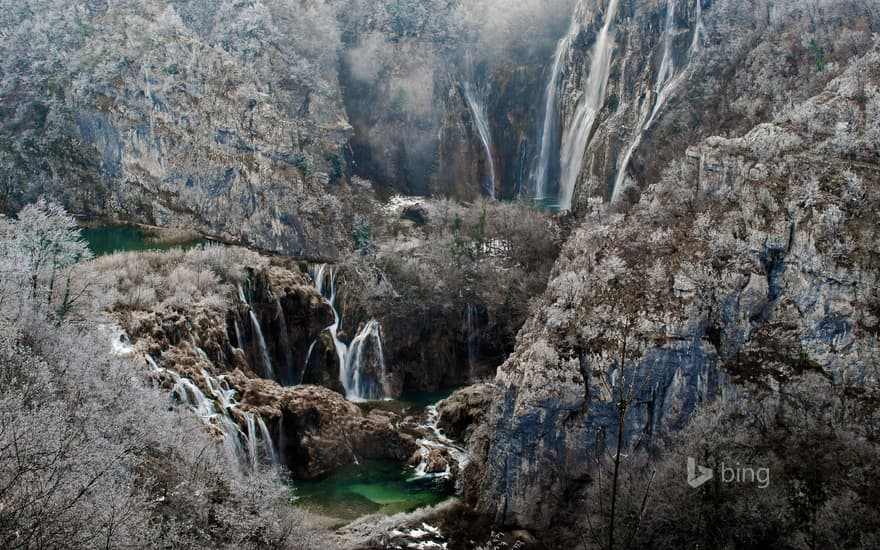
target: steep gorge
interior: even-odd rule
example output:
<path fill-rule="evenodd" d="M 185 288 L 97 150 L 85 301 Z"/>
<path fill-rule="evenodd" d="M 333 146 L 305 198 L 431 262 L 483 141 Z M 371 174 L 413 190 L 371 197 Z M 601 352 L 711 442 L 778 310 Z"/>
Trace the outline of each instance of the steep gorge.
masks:
<path fill-rule="evenodd" d="M 470 384 L 439 407 L 438 425 L 467 443 L 472 456 L 461 476 L 462 498 L 495 527 L 551 533 L 557 520 L 577 521 L 578 507 L 594 485 L 598 456 L 613 450 L 616 431 L 624 444 L 648 450 L 685 428 L 708 403 L 748 403 L 755 391 L 773 392 L 805 373 L 815 373 L 853 395 L 876 383 L 880 182 L 880 59 L 877 3 L 747 0 L 556 0 L 511 6 L 498 3 L 339 0 L 324 2 L 102 2 L 72 6 L 47 0 L 5 10 L 0 27 L 9 30 L 0 68 L 2 121 L 0 208 L 11 212 L 42 193 L 60 200 L 78 216 L 191 228 L 214 238 L 281 256 L 247 256 L 242 278 L 212 267 L 228 295 L 202 304 L 121 306 L 116 318 L 153 362 L 165 389 L 179 388 L 182 375 L 207 396 L 221 374 L 239 398 L 230 417 L 256 438 L 255 418 L 262 419 L 282 463 L 301 479 L 320 477 L 365 457 L 413 461 L 426 431 L 396 414 L 348 402 L 339 344 L 370 328 L 369 362 L 382 362 L 380 397 Z M 345 287 L 331 308 L 315 262 L 328 262 Z M 555 217 L 517 211 L 519 197 L 566 211 Z M 398 194 L 432 197 L 400 210 L 387 197 Z M 621 417 L 619 388 L 637 387 L 632 407 Z M 476 203 L 469 210 L 441 197 Z M 29 43 L 45 30 L 47 41 Z"/>

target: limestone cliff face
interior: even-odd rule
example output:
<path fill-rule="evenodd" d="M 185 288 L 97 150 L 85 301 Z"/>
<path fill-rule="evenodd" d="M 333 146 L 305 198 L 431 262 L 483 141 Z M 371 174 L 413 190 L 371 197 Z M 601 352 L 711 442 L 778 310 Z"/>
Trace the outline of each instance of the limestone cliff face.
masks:
<path fill-rule="evenodd" d="M 623 427 L 625 441 L 648 440 L 681 426 L 700 403 L 717 398 L 737 399 L 738 386 L 752 384 L 770 387 L 807 369 L 818 369 L 845 386 L 877 383 L 868 367 L 877 352 L 880 297 L 877 292 L 880 135 L 876 122 L 880 105 L 880 47 L 875 45 L 812 97 L 780 109 L 771 122 L 759 124 L 739 137 L 710 137 L 672 158 L 659 177 L 643 190 L 637 203 L 626 211 L 590 200 L 586 218 L 570 238 L 554 270 L 548 289 L 535 304 L 534 314 L 519 335 L 517 350 L 498 371 L 494 399 L 485 419 L 475 427 L 470 444 L 476 456 L 465 475 L 470 500 L 501 524 L 546 528 L 590 480 L 590 463 L 618 428 L 615 389 L 635 378 L 639 393 Z"/>
<path fill-rule="evenodd" d="M 595 119 L 585 128 L 583 162 L 573 168 L 576 181 L 571 206 L 584 211 L 591 196 L 637 199 L 640 189 L 658 179 L 669 160 L 679 155 L 682 150 L 711 136 L 741 135 L 759 123 L 769 122 L 782 107 L 814 96 L 856 56 L 863 54 L 870 45 L 878 14 L 877 5 L 837 1 L 818 6 L 793 1 L 661 0 L 641 1 L 619 0 L 610 28 L 612 51 L 606 89 L 599 99 Z M 591 72 L 596 52 L 594 48 L 607 11 L 614 4 L 605 0 L 586 0 L 580 3 L 580 26 L 564 52 L 556 103 L 559 116 L 552 137 L 559 151 L 575 140 L 578 107 L 589 85 L 598 85 Z M 553 157 L 549 165 L 550 190 L 555 193 L 561 173 L 559 158 L 567 162 L 564 152 Z"/>
<path fill-rule="evenodd" d="M 213 236 L 265 249 L 309 256 L 332 257 L 340 245 L 341 211 L 338 201 L 326 194 L 343 172 L 342 148 L 351 135 L 334 70 L 339 33 L 329 8 L 300 9 L 280 3 L 240 6 L 231 2 L 205 0 L 186 4 L 131 2 L 93 3 L 81 8 L 48 1 L 8 7 L 1 25 L 12 37 L 4 49 L 2 104 L 10 122 L 5 127 L 10 146 L 4 149 L 5 170 L 14 183 L 6 185 L 4 208 L 13 208 L 40 191 L 62 196 L 77 214 L 111 216 L 160 225 L 194 228 Z M 34 118 L 34 108 L 45 115 Z"/>

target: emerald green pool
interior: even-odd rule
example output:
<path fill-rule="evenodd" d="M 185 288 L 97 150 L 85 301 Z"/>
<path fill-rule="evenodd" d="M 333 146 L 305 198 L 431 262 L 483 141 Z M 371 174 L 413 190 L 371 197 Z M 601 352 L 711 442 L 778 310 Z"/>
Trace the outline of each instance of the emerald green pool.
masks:
<path fill-rule="evenodd" d="M 410 478 L 412 470 L 395 461 L 371 460 L 351 465 L 320 480 L 295 482 L 293 491 L 300 505 L 317 513 L 344 520 L 353 520 L 365 515 L 374 514 L 390 515 L 440 503 L 454 494 L 454 485 L 445 479 L 435 478 Z"/>
<path fill-rule="evenodd" d="M 441 503 L 454 495 L 454 483 L 443 478 L 413 476 L 414 469 L 400 462 L 383 460 L 363 460 L 319 480 L 294 482 L 294 494 L 299 500 L 299 504 L 320 514 L 347 521 L 371 514 L 382 514 L 389 515 Z M 379 408 L 392 411 L 403 416 L 422 414 L 426 408 L 451 395 L 453 389 L 445 389 L 438 392 L 413 392 L 404 394 L 399 400 L 370 402 L 359 405 L 368 408 Z"/>
<path fill-rule="evenodd" d="M 190 248 L 205 241 L 193 241 L 181 244 L 158 244 L 154 242 L 152 236 L 139 227 L 130 225 L 104 225 L 93 227 L 85 227 L 81 229 L 81 235 L 95 256 L 101 256 L 126 251 L 163 250 L 177 247 Z"/>

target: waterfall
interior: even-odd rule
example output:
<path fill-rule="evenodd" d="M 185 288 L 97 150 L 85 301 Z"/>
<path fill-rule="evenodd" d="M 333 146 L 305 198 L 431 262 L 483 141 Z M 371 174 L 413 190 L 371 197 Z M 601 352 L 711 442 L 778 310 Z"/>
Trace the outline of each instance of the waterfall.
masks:
<path fill-rule="evenodd" d="M 249 460 L 249 462 L 254 468 L 258 463 L 257 452 L 258 454 L 256 427 L 256 422 L 253 414 L 247 412 L 245 413 L 246 427 L 246 437 Z"/>
<path fill-rule="evenodd" d="M 300 377 L 299 384 L 302 384 L 309 364 L 310 358 L 314 349 L 314 348 L 318 341 L 316 338 L 310 345 L 308 349 L 307 354 L 303 366 Z"/>
<path fill-rule="evenodd" d="M 293 366 L 293 355 L 288 340 L 288 327 L 282 305 L 280 300 L 276 299 L 276 315 L 279 325 L 279 329 L 280 335 L 279 340 L 281 347 L 282 355 L 284 359 L 284 369 L 281 378 L 283 385 L 290 386 L 294 384 L 293 377 L 294 377 Z"/>
<path fill-rule="evenodd" d="M 692 57 L 699 50 L 701 37 L 704 32 L 704 26 L 703 28 L 701 5 L 702 0 L 696 0 L 696 6 L 695 25 L 691 44 L 689 50 L 689 57 Z"/>
<path fill-rule="evenodd" d="M 627 168 L 634 152 L 640 144 L 643 133 L 650 128 L 671 93 L 678 84 L 686 71 L 681 71 L 676 77 L 676 70 L 673 52 L 673 41 L 676 33 L 675 22 L 675 6 L 673 0 L 667 0 L 665 20 L 663 55 L 653 88 L 654 103 L 650 115 L 646 116 L 643 104 L 638 123 L 638 134 L 622 157 L 618 166 L 611 198 L 612 202 L 616 201 L 623 189 L 623 184 L 627 174 Z M 688 64 L 693 57 L 699 47 L 699 39 L 702 32 L 701 0 L 696 0 L 696 18 L 693 37 L 688 53 Z"/>
<path fill-rule="evenodd" d="M 674 75 L 675 71 L 674 63 L 672 53 L 672 45 L 674 33 L 674 4 L 673 0 L 667 0 L 666 14 L 664 36 L 664 51 L 660 67 L 655 81 L 654 88 L 655 103 L 651 114 L 647 122 L 644 126 L 646 128 L 650 127 L 656 115 L 662 106 L 669 92 L 671 87 L 667 85 Z"/>
<path fill-rule="evenodd" d="M 334 322 L 326 328 L 330 333 L 338 359 L 340 371 L 340 379 L 348 399 L 353 401 L 376 400 L 384 397 L 382 383 L 387 376 L 387 371 L 381 339 L 381 326 L 375 319 L 371 319 L 358 333 L 352 341 L 350 346 L 341 340 L 338 335 L 341 324 L 341 317 L 336 306 L 337 282 L 332 269 L 328 270 L 325 263 L 313 270 L 312 275 L 316 289 L 322 296 L 333 312 Z M 368 349 L 374 349 L 376 353 L 375 358 L 378 362 L 379 372 L 372 377 L 369 372 Z M 329 289 L 325 284 L 325 280 L 329 280 Z"/>
<path fill-rule="evenodd" d="M 553 157 L 554 145 L 558 123 L 558 111 L 557 107 L 559 82 L 562 70 L 564 57 L 574 39 L 580 33 L 580 22 L 582 15 L 582 0 L 579 1 L 572 16 L 570 27 L 567 33 L 557 44 L 549 77 L 545 90 L 545 100 L 543 122 L 538 139 L 541 145 L 540 151 L 532 175 L 534 190 L 534 198 L 540 200 L 546 197 L 551 158 Z"/>
<path fill-rule="evenodd" d="M 651 104 L 647 101 L 642 101 L 638 125 L 638 133 L 621 158 L 622 159 L 617 168 L 614 186 L 612 190 L 611 202 L 616 201 L 619 197 L 620 193 L 623 189 L 623 185 L 627 172 L 627 167 L 635 151 L 640 144 L 643 132 L 648 126 L 643 127 L 643 122 L 647 115 L 647 107 Z"/>
<path fill-rule="evenodd" d="M 464 95 L 480 138 L 489 167 L 489 180 L 483 186 L 486 193 L 490 198 L 494 199 L 496 195 L 496 175 L 492 147 L 491 133 L 486 109 L 481 96 L 477 94 L 470 79 L 475 79 L 475 73 L 469 51 L 466 55 L 466 63 L 468 75 L 468 79 L 463 86 Z"/>
<path fill-rule="evenodd" d="M 436 405 L 431 405 L 426 408 L 427 418 L 425 424 L 420 426 L 431 431 L 429 436 L 416 440 L 419 446 L 418 453 L 421 459 L 414 472 L 414 477 L 419 478 L 433 476 L 443 478 L 449 478 L 452 474 L 451 464 L 447 463 L 445 471 L 433 474 L 427 472 L 428 459 L 432 450 L 444 451 L 455 461 L 460 472 L 466 466 L 469 459 L 468 453 L 445 435 L 438 427 L 439 413 Z"/>
<path fill-rule="evenodd" d="M 252 308 L 249 312 L 249 314 L 257 345 L 266 375 L 270 379 L 275 379 L 276 377 L 272 366 L 271 359 L 265 340 L 263 336 L 259 320 Z"/>
<path fill-rule="evenodd" d="M 491 136 L 486 112 L 484 107 L 474 92 L 473 87 L 468 81 L 464 85 L 464 94 L 471 112 L 480 137 L 489 166 L 489 180 L 484 186 L 487 195 L 493 199 L 495 198 L 496 180 L 494 161 L 492 154 L 492 147 Z"/>
<path fill-rule="evenodd" d="M 346 363 L 340 370 L 340 376 L 347 395 L 360 400 L 374 400 L 384 398 L 384 393 L 381 383 L 387 376 L 387 372 L 381 340 L 380 324 L 372 318 L 361 330 L 351 342 Z M 371 345 L 375 351 L 380 370 L 377 376 L 370 377 L 367 368 L 367 354 Z"/>
<path fill-rule="evenodd" d="M 240 283 L 237 283 L 237 288 L 239 299 L 243 304 L 245 304 L 249 305 L 249 301 L 245 295 L 244 289 Z"/>
<path fill-rule="evenodd" d="M 221 434 L 224 446 L 233 462 L 240 466 L 247 465 L 253 472 L 259 465 L 259 440 L 262 440 L 266 458 L 274 465 L 278 464 L 277 455 L 267 426 L 261 417 L 248 411 L 242 411 L 245 419 L 245 431 L 241 430 L 232 411 L 240 406 L 235 398 L 235 390 L 230 388 L 224 376 L 212 376 L 202 368 L 200 373 L 210 396 L 206 395 L 194 381 L 181 375 L 173 370 L 160 367 L 153 357 L 148 354 L 145 357 L 155 376 L 165 372 L 170 375 L 174 383 L 171 394 L 177 401 L 186 405 L 209 426 Z"/>
<path fill-rule="evenodd" d="M 274 444 L 267 426 L 265 422 L 261 416 L 257 416 L 257 422 L 266 451 L 273 465 L 278 467 L 279 463 L 279 459 L 275 451 Z"/>
<path fill-rule="evenodd" d="M 617 11 L 618 0 L 610 0 L 605 16 L 604 24 L 597 37 L 591 53 L 591 65 L 585 88 L 578 102 L 572 120 L 563 136 L 561 152 L 561 170 L 559 196 L 560 210 L 570 210 L 574 192 L 582 167 L 584 158 L 594 122 L 599 110 L 603 104 L 611 65 L 614 43 L 611 33 L 611 26 Z"/>
<path fill-rule="evenodd" d="M 238 313 L 236 311 L 236 317 L 234 320 L 234 330 L 235 330 L 238 348 L 244 350 L 246 345 L 242 333 L 241 326 L 240 326 Z"/>

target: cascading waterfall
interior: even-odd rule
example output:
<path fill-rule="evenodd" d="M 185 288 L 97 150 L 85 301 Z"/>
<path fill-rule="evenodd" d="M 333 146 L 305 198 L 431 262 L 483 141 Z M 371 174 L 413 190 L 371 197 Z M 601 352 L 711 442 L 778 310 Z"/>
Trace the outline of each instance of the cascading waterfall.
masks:
<path fill-rule="evenodd" d="M 646 104 L 642 104 L 638 125 L 638 134 L 628 148 L 618 166 L 611 198 L 612 203 L 619 199 L 627 173 L 627 168 L 634 152 L 640 144 L 644 132 L 649 129 L 671 93 L 678 84 L 687 71 L 681 71 L 676 77 L 676 70 L 673 52 L 673 42 L 676 31 L 675 24 L 675 9 L 674 0 L 667 0 L 664 35 L 664 46 L 663 55 L 653 89 L 654 103 L 650 116 L 646 116 L 645 108 Z M 701 0 L 696 0 L 696 19 L 692 41 L 688 53 L 688 65 L 699 48 L 699 39 L 702 32 Z"/>
<path fill-rule="evenodd" d="M 487 196 L 493 199 L 496 197 L 496 174 L 492 149 L 492 144 L 491 133 L 486 109 L 481 96 L 474 88 L 471 79 L 475 79 L 475 74 L 469 52 L 467 55 L 468 79 L 463 86 L 464 95 L 480 138 L 489 167 L 489 177 L 487 182 L 483 186 Z"/>
<path fill-rule="evenodd" d="M 570 210 L 575 187 L 583 165 L 583 161 L 595 119 L 604 101 L 611 65 L 614 43 L 611 31 L 611 25 L 615 17 L 619 0 L 610 0 L 603 26 L 598 34 L 591 53 L 591 65 L 585 88 L 578 102 L 572 120 L 563 136 L 561 151 L 561 168 L 559 198 L 560 210 Z"/>
<path fill-rule="evenodd" d="M 701 4 L 702 0 L 696 0 L 696 10 L 694 31 L 689 51 L 689 57 L 692 57 L 699 50 L 701 37 L 704 32 L 702 17 Z"/>
<path fill-rule="evenodd" d="M 449 478 L 452 474 L 451 465 L 447 463 L 445 471 L 431 474 L 427 472 L 428 459 L 432 450 L 439 450 L 448 454 L 457 464 L 459 471 L 467 465 L 469 458 L 467 451 L 448 438 L 438 426 L 439 412 L 436 405 L 431 405 L 426 408 L 427 420 L 421 427 L 430 431 L 430 435 L 416 440 L 419 447 L 418 453 L 421 459 L 414 472 L 414 477 L 418 478 L 431 476 L 443 478 Z"/>
<path fill-rule="evenodd" d="M 240 465 L 247 465 L 252 472 L 260 466 L 260 441 L 264 450 L 264 456 L 273 466 L 278 464 L 277 457 L 269 430 L 262 418 L 250 412 L 242 411 L 245 418 L 245 431 L 241 429 L 232 413 L 238 406 L 235 396 L 235 390 L 229 387 L 224 376 L 213 377 L 204 370 L 200 371 L 211 397 L 207 396 L 193 380 L 181 376 L 173 370 L 160 367 L 153 357 L 148 354 L 144 357 L 156 376 L 161 373 L 169 373 L 174 383 L 170 394 L 180 402 L 184 403 L 208 425 L 222 434 L 224 446 L 234 462 Z"/>
<path fill-rule="evenodd" d="M 261 329 L 260 323 L 253 309 L 250 309 L 249 314 L 255 338 L 266 375 L 270 379 L 276 379 L 275 373 L 272 364 L 271 359 L 266 342 Z"/>
<path fill-rule="evenodd" d="M 308 349 L 301 373 L 300 377 L 299 384 L 303 383 L 312 353 L 316 344 L 317 344 L 318 340 L 316 338 L 310 345 Z"/>
<path fill-rule="evenodd" d="M 238 348 L 244 350 L 246 345 L 243 337 L 241 328 L 238 317 L 238 313 L 236 311 L 236 317 L 234 320 L 234 330 L 235 330 Z"/>
<path fill-rule="evenodd" d="M 538 139 L 541 146 L 537 161 L 532 173 L 534 192 L 534 198 L 540 200 L 546 198 L 551 159 L 555 149 L 556 133 L 558 122 L 558 114 L 557 103 L 564 56 L 568 51 L 574 38 L 579 34 L 583 9 L 583 0 L 579 0 L 572 16 L 570 27 L 566 35 L 558 42 L 553 58 L 552 67 L 545 91 L 545 100 L 543 122 Z"/>
<path fill-rule="evenodd" d="M 268 379 L 277 380 L 266 341 L 263 334 L 259 319 L 251 304 L 250 297 L 250 287 L 247 294 L 240 283 L 236 285 L 239 299 L 242 303 L 248 307 L 248 314 L 254 336 L 254 341 L 257 346 L 258 355 L 262 364 L 265 375 Z M 239 348 L 244 350 L 246 345 L 237 317 L 234 323 Z M 281 313 L 283 323 L 283 310 Z M 286 328 L 285 333 L 282 338 L 286 337 Z"/>
<path fill-rule="evenodd" d="M 671 88 L 667 85 L 673 77 L 675 73 L 674 61 L 672 54 L 672 45 L 674 34 L 674 4 L 673 0 L 667 0 L 664 36 L 664 51 L 660 67 L 655 81 L 654 88 L 655 103 L 649 119 L 644 125 L 644 128 L 649 128 L 664 102 Z"/>
<path fill-rule="evenodd" d="M 293 355 L 288 340 L 288 327 L 285 314 L 280 300 L 276 299 L 276 314 L 279 325 L 279 329 L 280 335 L 279 340 L 281 347 L 282 355 L 284 359 L 284 369 L 281 378 L 283 384 L 287 386 L 293 385 L 294 370 L 293 359 Z"/>
<path fill-rule="evenodd" d="M 330 333 L 340 366 L 340 379 L 348 399 L 354 401 L 377 400 L 385 397 L 382 383 L 387 376 L 387 371 L 381 339 L 381 328 L 378 322 L 372 319 L 359 331 L 349 346 L 339 338 L 338 334 L 341 323 L 341 317 L 336 306 L 337 282 L 332 269 L 328 269 L 326 264 L 320 264 L 311 274 L 317 290 L 331 308 L 334 316 L 334 322 L 326 328 Z M 368 371 L 369 363 L 369 349 L 375 349 L 375 358 L 378 363 L 379 371 L 376 375 Z M 325 285 L 329 280 L 329 288 Z"/>
<path fill-rule="evenodd" d="M 370 400 L 381 399 L 385 394 L 380 384 L 387 374 L 384 356 L 384 352 L 381 341 L 380 324 L 372 318 L 356 336 L 350 344 L 347 360 L 340 373 L 347 394 L 361 400 Z M 369 376 L 365 368 L 369 349 L 374 349 L 377 354 L 377 358 L 380 369 L 380 377 Z"/>

